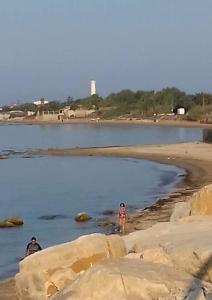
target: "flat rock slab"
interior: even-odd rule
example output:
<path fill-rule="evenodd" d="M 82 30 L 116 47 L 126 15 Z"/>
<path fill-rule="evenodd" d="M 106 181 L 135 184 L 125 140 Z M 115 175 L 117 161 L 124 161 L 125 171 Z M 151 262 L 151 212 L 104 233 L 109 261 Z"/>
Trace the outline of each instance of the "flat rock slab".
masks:
<path fill-rule="evenodd" d="M 85 272 L 82 276 L 66 289 L 52 297 L 51 300 L 103 300 L 101 299 L 114 300 L 120 299 L 127 300 L 141 300 L 164 299 L 169 300 L 182 299 L 186 296 L 196 295 L 200 296 L 203 295 L 201 282 L 184 272 L 175 270 L 176 269 L 160 264 L 156 264 L 136 259 L 131 259 L 123 258 L 119 259 L 107 260 L 97 264 Z"/>
<path fill-rule="evenodd" d="M 185 271 L 192 275 L 210 282 L 212 281 L 212 241 L 211 237 L 212 227 L 212 216 L 197 216 L 195 217 L 189 217 L 181 219 L 179 222 L 169 222 L 159 223 L 146 230 L 143 230 L 132 233 L 127 236 L 123 237 L 125 241 L 128 252 L 142 253 L 144 260 L 159 263 L 161 263 L 175 267 Z"/>

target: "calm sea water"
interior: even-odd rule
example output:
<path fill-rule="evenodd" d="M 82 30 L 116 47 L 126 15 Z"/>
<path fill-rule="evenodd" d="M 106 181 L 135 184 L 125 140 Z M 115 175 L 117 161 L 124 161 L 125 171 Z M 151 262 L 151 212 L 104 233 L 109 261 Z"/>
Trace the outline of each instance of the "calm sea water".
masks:
<path fill-rule="evenodd" d="M 25 246 L 31 236 L 36 235 L 43 247 L 70 240 L 82 234 L 101 231 L 96 225 L 96 221 L 104 209 L 111 209 L 116 210 L 120 201 L 125 201 L 128 206 L 139 207 L 144 207 L 149 205 L 172 189 L 179 180 L 183 171 L 173 166 L 169 166 L 143 160 L 124 158 L 86 157 L 36 157 L 28 159 L 20 156 L 11 156 L 10 158 L 0 161 L 0 220 L 12 215 L 20 215 L 24 220 L 24 227 L 0 230 L 0 277 L 12 275 L 17 271 L 18 260 L 23 254 Z M 35 125 L 31 126 L 23 125 L 0 125 L 0 150 L 10 149 L 19 150 L 30 148 L 65 147 L 136 144 L 163 143 L 198 140 L 202 140 L 202 129 L 141 126 L 127 126 L 95 125 L 79 125 L 45 126 Z M 80 211 L 87 211 L 94 219 L 86 224 L 78 224 L 74 222 L 74 215 Z M 53 220 L 43 220 L 42 216 L 51 214 L 60 216 Z"/>
<path fill-rule="evenodd" d="M 95 146 L 122 145 L 147 144 L 181 142 L 185 141 L 202 140 L 202 129 L 195 128 L 168 127 L 136 125 L 106 125 L 96 124 L 74 124 L 52 125 L 0 125 L 0 151 L 4 149 L 15 149 L 36 148 L 59 147 L 72 147 Z"/>

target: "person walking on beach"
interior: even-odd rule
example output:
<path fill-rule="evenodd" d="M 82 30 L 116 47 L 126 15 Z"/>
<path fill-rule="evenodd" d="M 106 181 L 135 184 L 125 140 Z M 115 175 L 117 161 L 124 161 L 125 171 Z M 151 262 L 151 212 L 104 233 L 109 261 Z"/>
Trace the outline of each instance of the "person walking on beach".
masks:
<path fill-rule="evenodd" d="M 25 251 L 25 255 L 24 257 L 28 256 L 34 253 L 42 250 L 41 246 L 37 243 L 36 237 L 32 237 L 31 240 L 30 244 L 29 242 L 28 244 Z"/>
<path fill-rule="evenodd" d="M 125 205 L 122 201 L 122 203 L 120 203 L 118 211 L 119 228 L 119 230 L 123 235 L 125 232 L 125 230 L 126 216 L 127 218 Z"/>

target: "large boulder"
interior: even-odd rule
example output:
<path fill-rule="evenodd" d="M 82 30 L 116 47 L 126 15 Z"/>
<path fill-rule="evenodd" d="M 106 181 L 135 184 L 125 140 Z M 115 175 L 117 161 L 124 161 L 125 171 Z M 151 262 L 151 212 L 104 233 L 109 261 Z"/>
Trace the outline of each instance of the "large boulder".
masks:
<path fill-rule="evenodd" d="M 91 266 L 101 260 L 108 258 L 117 258 L 126 255 L 126 251 L 124 242 L 120 237 L 115 235 L 111 236 L 107 236 L 102 234 L 90 234 L 92 235 L 83 236 L 73 241 L 48 248 L 25 258 L 19 265 L 19 273 L 15 276 L 18 299 L 24 300 L 29 299 L 35 300 L 46 299 L 47 296 L 51 296 L 71 282 Z"/>
<path fill-rule="evenodd" d="M 104 261 L 97 264 L 88 270 L 68 287 L 51 298 L 51 300 L 100 300 L 104 299 L 111 300 L 116 300 L 120 299 L 127 300 L 142 300 L 165 299 L 170 300 L 187 298 L 185 299 L 200 300 L 205 299 L 203 292 L 203 287 L 200 280 L 196 279 L 182 271 L 160 264 L 156 264 L 135 259 L 129 259 L 124 258 Z"/>
<path fill-rule="evenodd" d="M 2 221 L 0 221 L 0 228 L 6 228 L 20 226 L 24 224 L 23 220 L 19 217 L 17 216 L 13 216 L 11 217 L 10 217 Z"/>
<path fill-rule="evenodd" d="M 171 266 L 182 270 L 194 276 L 205 280 L 206 281 L 212 282 L 212 241 L 211 237 L 212 227 L 212 217 L 208 216 L 209 217 L 196 216 L 198 217 L 188 217 L 183 219 L 179 222 L 170 222 L 159 223 L 146 230 L 134 232 L 122 238 L 125 240 L 127 251 L 136 253 L 143 257 L 144 261 L 149 261 Z"/>
<path fill-rule="evenodd" d="M 77 214 L 76 213 L 75 220 L 77 222 L 84 222 L 89 220 L 92 218 L 85 212 L 81 212 Z"/>
<path fill-rule="evenodd" d="M 175 204 L 170 220 L 172 222 L 178 221 L 180 219 L 189 216 L 208 215 L 212 215 L 212 184 L 204 187 L 194 194 L 188 198 L 186 202 L 180 202 Z"/>

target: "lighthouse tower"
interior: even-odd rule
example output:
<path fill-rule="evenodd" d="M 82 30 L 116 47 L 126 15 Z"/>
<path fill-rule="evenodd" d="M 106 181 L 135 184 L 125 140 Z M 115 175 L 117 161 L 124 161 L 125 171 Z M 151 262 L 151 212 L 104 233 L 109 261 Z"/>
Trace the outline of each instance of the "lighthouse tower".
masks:
<path fill-rule="evenodd" d="M 90 83 L 90 96 L 97 94 L 96 93 L 96 81 L 95 80 L 91 80 Z"/>

